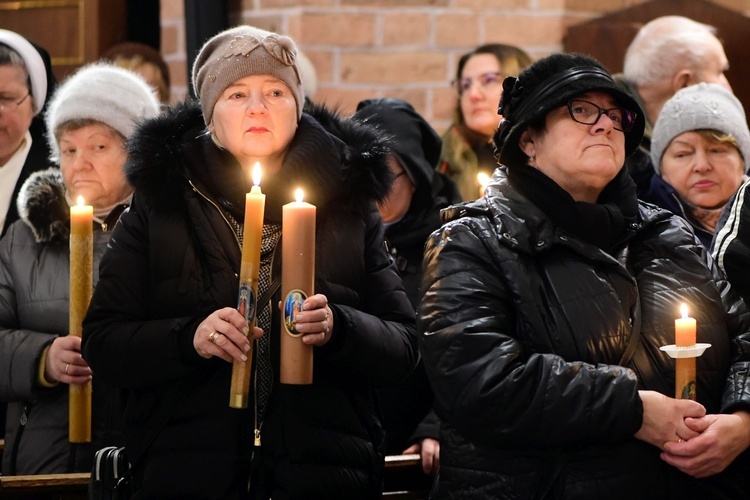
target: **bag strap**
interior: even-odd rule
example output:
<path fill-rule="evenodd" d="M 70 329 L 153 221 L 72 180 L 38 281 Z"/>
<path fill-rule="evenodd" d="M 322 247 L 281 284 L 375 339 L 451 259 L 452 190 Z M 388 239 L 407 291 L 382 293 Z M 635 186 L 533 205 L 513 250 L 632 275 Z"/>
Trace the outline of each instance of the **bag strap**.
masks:
<path fill-rule="evenodd" d="M 268 302 L 273 296 L 280 287 L 281 285 L 281 273 L 277 273 L 275 277 L 264 294 L 258 299 L 258 304 L 264 304 Z"/>

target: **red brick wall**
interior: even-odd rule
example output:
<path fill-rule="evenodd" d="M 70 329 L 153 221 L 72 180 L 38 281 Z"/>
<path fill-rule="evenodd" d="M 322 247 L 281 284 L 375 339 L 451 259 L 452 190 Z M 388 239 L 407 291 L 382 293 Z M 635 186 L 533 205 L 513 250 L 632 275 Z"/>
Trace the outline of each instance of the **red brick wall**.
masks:
<path fill-rule="evenodd" d="M 316 101 L 338 106 L 345 113 L 351 112 L 359 100 L 370 97 L 399 97 L 408 100 L 440 131 L 449 124 L 455 98 L 448 85 L 454 76 L 457 61 L 461 54 L 482 43 L 497 42 L 519 45 L 536 58 L 561 50 L 566 27 L 606 13 L 639 4 L 645 0 L 276 0 L 233 0 L 239 7 L 231 15 L 233 24 L 245 23 L 292 36 L 316 67 L 318 83 Z M 172 71 L 172 92 L 174 101 L 180 99 L 187 93 L 183 0 L 161 0 L 163 54 Z M 749 0 L 713 0 L 717 4 L 742 12 L 750 11 Z"/>

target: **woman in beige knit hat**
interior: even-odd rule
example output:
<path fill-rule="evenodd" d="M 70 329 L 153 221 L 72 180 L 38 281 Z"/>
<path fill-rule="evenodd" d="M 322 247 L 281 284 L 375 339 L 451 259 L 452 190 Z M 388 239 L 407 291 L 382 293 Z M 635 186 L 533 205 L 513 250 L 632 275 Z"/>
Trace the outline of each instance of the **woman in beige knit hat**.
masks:
<path fill-rule="evenodd" d="M 200 51 L 193 69 L 193 84 L 199 101 L 178 106 L 141 127 L 129 147 L 128 178 L 137 190 L 133 206 L 114 235 L 84 327 L 84 357 L 98 376 L 128 390 L 126 445 L 139 498 L 245 498 L 249 493 L 252 498 L 380 498 L 384 439 L 374 398 L 374 387 L 398 382 L 410 373 L 418 358 L 414 328 L 414 313 L 383 245 L 383 229 L 375 203 L 386 197 L 392 178 L 387 161 L 389 145 L 382 133 L 366 124 L 344 120 L 320 107 L 303 112 L 304 98 L 294 43 L 290 38 L 243 25 L 212 37 Z M 274 285 L 286 263 L 280 262 L 281 206 L 291 201 L 296 187 L 304 188 L 305 200 L 317 206 L 316 229 L 315 293 L 304 298 L 295 325 L 305 343 L 314 347 L 314 372 L 312 385 L 279 384 L 280 294 Z M 237 311 L 238 278 L 244 229 L 245 193 L 251 189 L 250 170 L 256 161 L 262 166 L 261 187 L 266 199 L 262 241 L 256 329 L 250 333 L 245 317 Z M 248 408 L 228 407 L 232 360 L 244 360 L 248 354 L 254 357 Z"/>

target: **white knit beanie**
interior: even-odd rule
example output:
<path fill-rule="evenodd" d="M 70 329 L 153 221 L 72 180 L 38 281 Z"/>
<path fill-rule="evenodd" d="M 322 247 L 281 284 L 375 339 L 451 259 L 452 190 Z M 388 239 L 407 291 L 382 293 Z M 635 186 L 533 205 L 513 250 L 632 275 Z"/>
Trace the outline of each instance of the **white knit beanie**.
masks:
<path fill-rule="evenodd" d="M 296 45 L 291 38 L 249 26 L 239 26 L 217 34 L 204 44 L 194 62 L 192 73 L 193 88 L 200 101 L 206 125 L 211 123 L 214 107 L 222 92 L 232 83 L 241 78 L 253 75 L 271 75 L 283 81 L 291 90 L 296 101 L 298 118 L 301 117 L 304 104 L 304 91 L 298 66 Z"/>
<path fill-rule="evenodd" d="M 48 83 L 47 72 L 44 62 L 40 54 L 37 50 L 30 42 L 20 35 L 12 31 L 4 29 L 0 29 L 0 42 L 6 45 L 18 53 L 23 60 L 27 70 L 31 84 L 31 92 L 34 104 L 34 115 L 38 114 L 43 108 L 47 94 L 47 87 Z"/>
<path fill-rule="evenodd" d="M 713 130 L 730 135 L 736 140 L 745 164 L 745 172 L 750 168 L 750 133 L 742 104 L 731 92 L 719 84 L 707 83 L 700 83 L 679 90 L 663 107 L 654 126 L 651 142 L 651 158 L 657 174 L 661 175 L 661 160 L 664 152 L 674 138 L 688 131 L 703 130 Z"/>
<path fill-rule="evenodd" d="M 79 69 L 58 87 L 49 103 L 46 114 L 47 136 L 51 151 L 51 159 L 56 162 L 60 151 L 55 137 L 58 127 L 70 120 L 89 119 L 104 123 L 121 134 L 127 139 L 132 135 L 139 121 L 157 116 L 160 110 L 159 103 L 152 88 L 137 74 L 131 71 L 114 66 L 108 63 L 95 63 Z"/>

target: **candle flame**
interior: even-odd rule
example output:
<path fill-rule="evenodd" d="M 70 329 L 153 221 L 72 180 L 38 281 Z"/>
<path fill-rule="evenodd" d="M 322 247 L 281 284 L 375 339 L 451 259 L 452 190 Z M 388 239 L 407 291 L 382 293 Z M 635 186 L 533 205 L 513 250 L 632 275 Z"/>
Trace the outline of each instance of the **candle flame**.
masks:
<path fill-rule="evenodd" d="M 261 166 L 259 162 L 256 162 L 253 167 L 251 172 L 253 184 L 256 186 L 260 185 L 262 171 Z"/>
<path fill-rule="evenodd" d="M 77 206 L 81 207 L 84 206 L 84 199 L 83 197 L 79 195 L 77 198 Z"/>
<path fill-rule="evenodd" d="M 295 198 L 297 203 L 302 202 L 303 198 L 303 191 L 301 188 L 297 188 L 295 192 Z"/>
<path fill-rule="evenodd" d="M 479 172 L 477 175 L 477 179 L 479 183 L 480 186 L 485 187 L 486 187 L 490 180 L 490 176 L 484 172 Z"/>
<path fill-rule="evenodd" d="M 683 303 L 682 305 L 681 303 L 680 310 L 682 319 L 687 319 L 688 317 L 688 310 L 687 305 Z"/>

